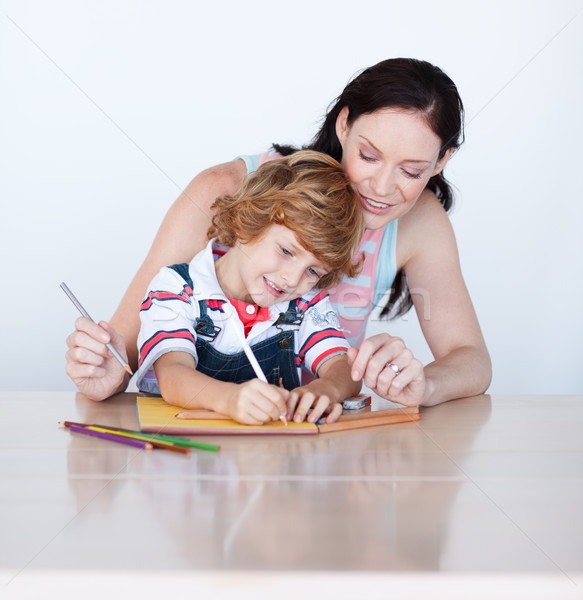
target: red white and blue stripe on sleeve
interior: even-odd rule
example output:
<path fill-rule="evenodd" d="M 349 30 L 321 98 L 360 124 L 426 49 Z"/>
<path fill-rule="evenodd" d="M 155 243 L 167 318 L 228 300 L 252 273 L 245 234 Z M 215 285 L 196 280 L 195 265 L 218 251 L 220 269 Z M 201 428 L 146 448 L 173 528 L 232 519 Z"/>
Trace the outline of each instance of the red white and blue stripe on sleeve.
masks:
<path fill-rule="evenodd" d="M 338 354 L 345 354 L 348 348 L 348 344 L 343 333 L 335 328 L 327 328 L 315 332 L 311 334 L 301 347 L 298 355 L 300 364 L 304 365 L 311 370 L 314 375 L 317 374 L 317 370 L 326 359 Z"/>
<path fill-rule="evenodd" d="M 152 306 L 153 299 L 161 302 L 166 301 L 172 301 L 176 300 L 190 304 L 193 293 L 191 287 L 185 284 L 179 293 L 174 293 L 162 290 L 150 291 L 140 306 L 140 312 L 149 310 Z"/>
<path fill-rule="evenodd" d="M 185 341 L 195 347 L 195 339 L 193 333 L 188 329 L 177 329 L 168 331 L 160 330 L 155 333 L 142 344 L 139 350 L 140 357 L 138 367 L 139 369 L 145 361 L 147 361 L 148 357 L 157 346 L 170 341 L 175 346 L 174 342 L 179 341 Z M 188 343 L 186 347 L 190 347 Z"/>
<path fill-rule="evenodd" d="M 349 346 L 342 330 L 334 326 L 325 316 L 333 311 L 327 292 L 319 293 L 308 301 L 301 298 L 297 301 L 297 307 L 305 311 L 302 329 L 306 339 L 302 339 L 297 358 L 298 366 L 303 365 L 315 375 L 322 363 L 336 354 L 345 354 Z M 310 313 L 310 308 L 320 314 L 321 324 L 316 324 Z"/>
<path fill-rule="evenodd" d="M 309 301 L 302 298 L 297 299 L 296 304 L 297 308 L 302 311 L 306 311 L 309 308 L 316 305 L 321 302 L 326 300 L 329 296 L 327 291 L 322 291 L 309 300 Z"/>
<path fill-rule="evenodd" d="M 175 350 L 182 350 L 191 354 L 196 358 L 195 342 L 196 338 L 192 325 L 193 321 L 191 300 L 193 293 L 192 288 L 181 278 L 177 279 L 176 273 L 168 269 L 163 269 L 152 282 L 151 289 L 143 300 L 140 309 L 141 329 L 138 337 L 139 357 L 139 369 L 143 367 L 149 368 L 154 361 L 166 351 Z"/>

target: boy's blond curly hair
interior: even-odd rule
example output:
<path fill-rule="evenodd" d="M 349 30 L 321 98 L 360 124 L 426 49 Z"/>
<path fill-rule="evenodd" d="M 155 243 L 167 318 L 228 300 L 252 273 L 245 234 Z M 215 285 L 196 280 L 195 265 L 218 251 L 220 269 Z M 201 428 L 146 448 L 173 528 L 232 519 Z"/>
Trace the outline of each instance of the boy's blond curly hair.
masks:
<path fill-rule="evenodd" d="M 323 153 L 305 150 L 263 164 L 243 182 L 236 195 L 219 197 L 212 206 L 214 213 L 211 225 L 207 233 L 208 238 L 216 237 L 219 244 L 231 247 L 238 241 L 245 243 L 258 239 L 269 225 L 282 225 L 293 231 L 302 246 L 330 268 L 329 272 L 318 281 L 317 288 L 327 289 L 337 284 L 343 276 L 354 277 L 361 269 L 364 257 L 355 255 L 364 229 L 359 199 L 340 164 L 334 159 Z"/>

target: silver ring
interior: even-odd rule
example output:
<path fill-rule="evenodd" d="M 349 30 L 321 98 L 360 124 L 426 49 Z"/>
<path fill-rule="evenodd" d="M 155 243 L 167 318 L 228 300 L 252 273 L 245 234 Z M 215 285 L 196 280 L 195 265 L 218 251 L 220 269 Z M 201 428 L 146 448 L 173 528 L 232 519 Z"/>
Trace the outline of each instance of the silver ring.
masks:
<path fill-rule="evenodd" d="M 386 367 L 390 368 L 395 374 L 395 376 L 399 375 L 401 371 L 397 365 L 393 363 L 389 362 L 390 363 L 386 363 Z"/>

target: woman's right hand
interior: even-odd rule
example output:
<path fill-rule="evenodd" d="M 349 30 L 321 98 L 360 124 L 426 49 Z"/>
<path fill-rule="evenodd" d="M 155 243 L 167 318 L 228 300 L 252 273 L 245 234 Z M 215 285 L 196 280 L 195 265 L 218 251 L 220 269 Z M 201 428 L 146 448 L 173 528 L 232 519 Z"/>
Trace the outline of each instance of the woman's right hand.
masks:
<path fill-rule="evenodd" d="M 99 401 L 126 389 L 129 379 L 128 374 L 119 362 L 108 349 L 106 345 L 110 341 L 125 359 L 126 355 L 125 343 L 123 337 L 114 330 L 107 322 L 103 321 L 97 324 L 84 317 L 79 317 L 75 323 L 75 331 L 67 338 L 66 343 L 69 348 L 66 354 L 66 372 L 80 391 L 92 400 Z"/>

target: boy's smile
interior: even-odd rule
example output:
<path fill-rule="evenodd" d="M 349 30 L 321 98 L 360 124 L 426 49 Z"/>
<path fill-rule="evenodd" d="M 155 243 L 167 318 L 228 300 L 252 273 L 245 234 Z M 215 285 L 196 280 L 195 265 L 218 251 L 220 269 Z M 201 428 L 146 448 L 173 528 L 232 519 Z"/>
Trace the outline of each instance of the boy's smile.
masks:
<path fill-rule="evenodd" d="M 287 301 L 300 297 L 315 287 L 320 279 L 329 272 L 329 267 L 315 257 L 301 245 L 293 231 L 281 225 L 270 225 L 261 236 L 247 243 L 239 242 L 222 257 L 215 262 L 217 277 L 219 284 L 227 296 L 266 307 L 283 301 Z"/>

